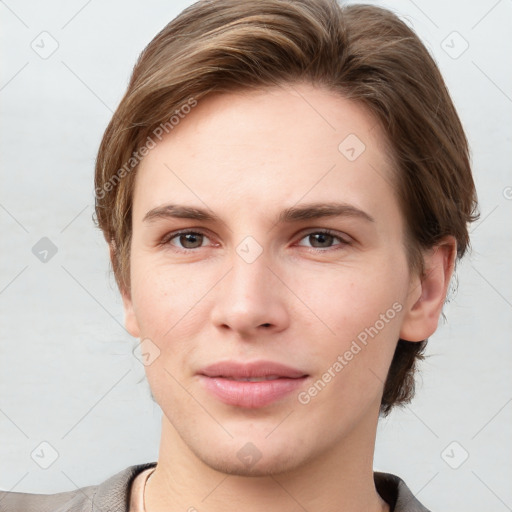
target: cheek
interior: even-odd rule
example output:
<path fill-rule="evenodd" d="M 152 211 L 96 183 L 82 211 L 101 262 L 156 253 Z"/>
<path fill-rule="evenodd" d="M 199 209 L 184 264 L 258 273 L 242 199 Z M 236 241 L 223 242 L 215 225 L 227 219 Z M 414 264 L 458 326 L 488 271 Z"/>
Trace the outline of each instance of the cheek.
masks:
<path fill-rule="evenodd" d="M 403 303 L 407 277 L 404 266 L 399 262 L 388 264 L 382 260 L 377 264 L 366 267 L 364 271 L 353 269 L 352 272 L 345 271 L 324 279 L 316 277 L 314 286 L 303 286 L 302 292 L 308 299 L 308 305 L 319 317 L 309 316 L 313 319 L 308 325 L 311 337 L 315 339 L 311 355 L 318 363 L 317 367 L 322 374 L 328 371 L 336 374 L 335 382 L 350 380 L 350 386 L 340 385 L 340 389 L 367 388 L 369 379 L 373 380 L 377 388 L 381 384 L 378 379 L 384 380 L 398 340 L 404 309 Z M 325 375 L 325 380 L 329 380 L 329 375 Z"/>
<path fill-rule="evenodd" d="M 142 334 L 147 337 L 158 339 L 171 335 L 173 330 L 181 330 L 187 326 L 193 325 L 194 319 L 197 314 L 195 310 L 202 297 L 212 285 L 208 286 L 208 282 L 196 273 L 184 270 L 178 266 L 171 268 L 154 261 L 135 260 L 132 285 L 132 298 L 135 312 Z"/>
<path fill-rule="evenodd" d="M 384 287 L 377 289 L 373 286 L 355 286 L 347 286 L 345 292 L 330 293 L 327 300 L 323 299 L 323 309 L 319 308 L 322 319 L 334 333 L 327 331 L 319 322 L 311 327 L 308 338 L 315 341 L 310 353 L 311 360 L 315 361 L 314 367 L 316 371 L 310 387 L 299 397 L 299 403 L 304 404 L 313 417 L 322 417 L 326 423 L 337 417 L 340 422 L 356 423 L 370 408 L 378 407 L 389 368 L 399 336 L 402 313 L 401 303 L 393 300 L 396 296 Z"/>
<path fill-rule="evenodd" d="M 385 320 L 394 320 L 386 322 L 386 326 L 399 323 L 397 319 L 397 314 L 404 297 L 404 290 L 407 290 L 407 276 L 404 272 L 404 268 L 399 265 L 389 264 L 381 260 L 364 266 L 348 268 L 340 268 L 323 273 L 318 272 L 303 279 L 299 279 L 295 281 L 297 293 L 309 307 L 318 324 L 323 323 L 326 333 L 330 333 L 332 338 L 340 336 L 340 341 L 348 337 L 353 338 L 363 331 L 378 322 L 379 331 L 381 325 L 380 318 L 382 314 L 386 315 Z"/>

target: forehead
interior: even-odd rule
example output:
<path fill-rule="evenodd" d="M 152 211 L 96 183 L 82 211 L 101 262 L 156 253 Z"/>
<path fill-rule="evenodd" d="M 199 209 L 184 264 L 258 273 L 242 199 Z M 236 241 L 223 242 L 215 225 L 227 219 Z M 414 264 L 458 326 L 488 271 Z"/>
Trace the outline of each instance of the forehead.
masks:
<path fill-rule="evenodd" d="M 238 213 L 268 211 L 275 206 L 290 206 L 302 201 L 345 201 L 363 209 L 372 209 L 381 199 L 393 199 L 392 169 L 387 150 L 385 137 L 378 122 L 361 106 L 325 89 L 305 84 L 298 84 L 261 90 L 207 95 L 143 158 L 137 173 L 134 200 L 135 213 L 141 218 L 142 210 L 169 202 L 228 210 L 231 203 Z"/>

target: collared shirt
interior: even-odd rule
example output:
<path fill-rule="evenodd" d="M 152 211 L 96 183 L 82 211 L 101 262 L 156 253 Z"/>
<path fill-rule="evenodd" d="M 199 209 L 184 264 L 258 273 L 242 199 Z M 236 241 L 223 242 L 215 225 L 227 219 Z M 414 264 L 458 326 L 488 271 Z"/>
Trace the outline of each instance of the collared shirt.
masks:
<path fill-rule="evenodd" d="M 151 472 L 156 466 L 156 462 L 134 465 L 121 471 L 99 485 L 88 486 L 71 491 L 53 494 L 37 494 L 0 491 L 0 512 L 139 512 L 144 511 L 143 493 L 144 486 Z M 379 495 L 389 504 L 391 512 L 430 512 L 415 497 L 402 479 L 393 474 L 378 472 L 374 472 L 374 481 Z"/>

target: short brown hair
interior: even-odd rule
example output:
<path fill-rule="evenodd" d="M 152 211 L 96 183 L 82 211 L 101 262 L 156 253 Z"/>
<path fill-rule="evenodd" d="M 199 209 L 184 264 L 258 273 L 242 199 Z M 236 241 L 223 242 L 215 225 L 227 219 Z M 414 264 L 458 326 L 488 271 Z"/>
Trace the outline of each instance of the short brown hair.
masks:
<path fill-rule="evenodd" d="M 130 293 L 129 265 L 132 223 L 131 215 L 134 180 L 138 163 L 163 128 L 168 132 L 186 109 L 211 92 L 229 92 L 303 82 L 326 88 L 360 104 L 378 120 L 387 139 L 395 171 L 394 184 L 406 225 L 405 239 L 409 265 L 412 271 L 424 274 L 422 249 L 433 247 L 446 234 L 457 239 L 457 257 L 461 259 L 469 245 L 467 224 L 478 218 L 476 193 L 471 171 L 467 139 L 442 77 L 432 57 L 412 30 L 390 10 L 368 5 L 340 5 L 334 0 L 202 0 L 188 7 L 159 33 L 142 52 L 134 68 L 127 90 L 104 134 L 97 158 L 95 176 L 97 222 L 111 248 L 113 272 L 121 292 Z M 408 403 L 414 394 L 415 362 L 422 357 L 426 342 L 411 342 L 399 339 L 384 388 L 381 411 L 386 416 L 394 405 Z"/>

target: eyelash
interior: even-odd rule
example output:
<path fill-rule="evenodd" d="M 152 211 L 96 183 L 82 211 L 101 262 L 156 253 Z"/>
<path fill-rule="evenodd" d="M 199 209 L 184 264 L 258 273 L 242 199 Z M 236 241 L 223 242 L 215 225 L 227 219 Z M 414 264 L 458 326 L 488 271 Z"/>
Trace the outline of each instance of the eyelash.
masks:
<path fill-rule="evenodd" d="M 313 230 L 304 234 L 300 239 L 301 240 L 313 234 L 322 234 L 329 235 L 338 240 L 341 247 L 337 248 L 324 248 L 326 249 L 311 247 L 304 247 L 308 250 L 317 253 L 327 252 L 341 250 L 346 246 L 350 246 L 350 242 L 341 237 L 334 231 L 327 229 L 319 229 L 317 230 Z M 170 244 L 171 240 L 179 236 L 190 234 L 201 235 L 209 238 L 209 235 L 201 230 L 184 230 L 180 231 L 174 232 L 168 234 L 163 237 L 159 244 L 163 246 L 171 246 L 173 250 L 182 253 L 188 253 L 200 249 L 201 247 L 190 249 L 183 249 Z"/>

